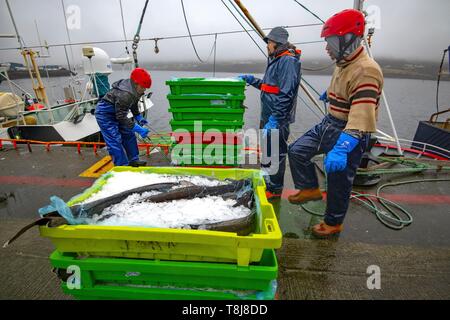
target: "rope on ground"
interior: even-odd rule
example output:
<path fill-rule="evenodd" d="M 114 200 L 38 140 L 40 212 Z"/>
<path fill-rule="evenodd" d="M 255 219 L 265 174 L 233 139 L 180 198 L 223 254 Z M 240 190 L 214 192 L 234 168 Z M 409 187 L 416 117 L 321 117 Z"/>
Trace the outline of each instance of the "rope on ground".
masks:
<path fill-rule="evenodd" d="M 404 181 L 388 183 L 382 185 L 377 189 L 376 194 L 365 194 L 352 191 L 351 199 L 357 200 L 372 212 L 381 223 L 387 227 L 394 230 L 400 230 L 412 224 L 414 220 L 411 213 L 406 209 L 398 204 L 384 197 L 380 197 L 381 190 L 387 187 L 428 182 L 448 182 L 450 179 L 444 178 L 437 178 L 435 179 L 419 179 Z M 312 215 L 324 217 L 324 213 L 314 211 L 302 204 L 301 208 Z M 373 199 L 376 199 L 385 209 L 379 207 Z"/>
<path fill-rule="evenodd" d="M 402 158 L 381 157 L 377 158 L 385 162 L 389 162 L 395 164 L 399 164 L 407 166 L 409 168 L 389 169 L 378 169 L 370 170 L 370 168 L 366 169 L 358 169 L 357 175 L 379 175 L 394 174 L 417 173 L 432 170 L 438 172 L 445 172 L 450 171 L 450 166 L 432 165 L 426 164 L 411 158 L 407 158 L 401 157 Z"/>

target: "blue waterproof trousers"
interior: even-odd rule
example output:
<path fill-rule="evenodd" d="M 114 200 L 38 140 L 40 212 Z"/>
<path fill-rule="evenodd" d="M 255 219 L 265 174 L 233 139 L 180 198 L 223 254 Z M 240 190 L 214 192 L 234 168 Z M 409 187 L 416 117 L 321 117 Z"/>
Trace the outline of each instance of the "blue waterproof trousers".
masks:
<path fill-rule="evenodd" d="M 286 166 L 286 160 L 288 149 L 288 140 L 290 131 L 289 124 L 287 123 L 282 125 L 276 130 L 267 130 L 267 138 L 266 136 L 267 143 L 267 147 L 262 149 L 263 153 L 262 162 L 261 166 L 263 169 L 271 167 L 270 172 L 274 174 L 265 176 L 265 180 L 268 191 L 275 193 L 281 193 L 284 185 L 284 178 Z M 272 141 L 271 136 L 278 130 L 278 149 L 273 147 L 271 141 Z M 275 161 L 270 161 L 271 158 Z M 264 140 L 263 143 L 266 143 Z"/>
<path fill-rule="evenodd" d="M 115 109 L 113 105 L 100 99 L 96 107 L 95 116 L 106 144 L 108 151 L 113 160 L 115 166 L 126 166 L 131 162 L 139 160 L 139 151 L 135 134 L 132 129 L 122 125 L 117 121 L 116 116 Z"/>
<path fill-rule="evenodd" d="M 315 170 L 315 166 L 311 160 L 317 154 L 327 153 L 332 150 L 347 122 L 337 119 L 330 115 L 326 115 L 323 120 L 290 145 L 288 151 L 289 161 L 294 183 L 296 189 L 307 189 L 319 187 L 318 178 Z M 349 204 L 353 181 L 355 177 L 356 171 L 360 164 L 362 156 L 368 147 L 370 138 L 370 134 L 365 134 L 353 151 L 348 154 L 347 162 L 347 166 L 344 171 L 331 173 L 327 175 L 327 203 L 324 220 L 326 224 L 332 226 L 343 223 Z"/>

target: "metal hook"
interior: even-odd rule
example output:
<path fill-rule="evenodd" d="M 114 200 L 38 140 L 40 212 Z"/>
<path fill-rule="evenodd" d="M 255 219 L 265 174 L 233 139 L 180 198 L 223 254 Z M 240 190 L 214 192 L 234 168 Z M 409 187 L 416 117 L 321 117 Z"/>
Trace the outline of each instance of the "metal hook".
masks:
<path fill-rule="evenodd" d="M 155 38 L 157 39 L 154 39 L 155 43 L 154 51 L 157 55 L 158 54 L 160 50 L 159 51 L 158 42 L 159 39 Z"/>

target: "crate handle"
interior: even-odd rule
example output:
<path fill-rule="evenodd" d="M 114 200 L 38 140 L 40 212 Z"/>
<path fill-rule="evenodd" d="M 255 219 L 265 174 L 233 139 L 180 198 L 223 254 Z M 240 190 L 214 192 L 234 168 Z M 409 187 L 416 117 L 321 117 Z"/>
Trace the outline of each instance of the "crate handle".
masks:
<path fill-rule="evenodd" d="M 267 219 L 265 222 L 266 229 L 268 233 L 272 233 L 275 232 L 275 227 L 274 227 L 272 219 Z"/>

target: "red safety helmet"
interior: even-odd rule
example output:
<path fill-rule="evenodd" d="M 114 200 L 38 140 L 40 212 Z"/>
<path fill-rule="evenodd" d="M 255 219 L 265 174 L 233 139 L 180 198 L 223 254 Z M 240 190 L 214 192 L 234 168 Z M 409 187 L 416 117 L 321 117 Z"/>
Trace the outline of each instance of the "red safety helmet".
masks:
<path fill-rule="evenodd" d="M 135 68 L 131 73 L 131 74 L 130 78 L 137 84 L 144 88 L 150 88 L 152 84 L 152 80 L 150 75 L 148 71 L 142 68 Z"/>
<path fill-rule="evenodd" d="M 342 36 L 348 33 L 352 33 L 358 36 L 363 36 L 365 27 L 365 20 L 364 16 L 360 11 L 353 9 L 347 9 L 335 14 L 326 21 L 322 28 L 321 37 L 325 38 L 333 36 Z"/>

